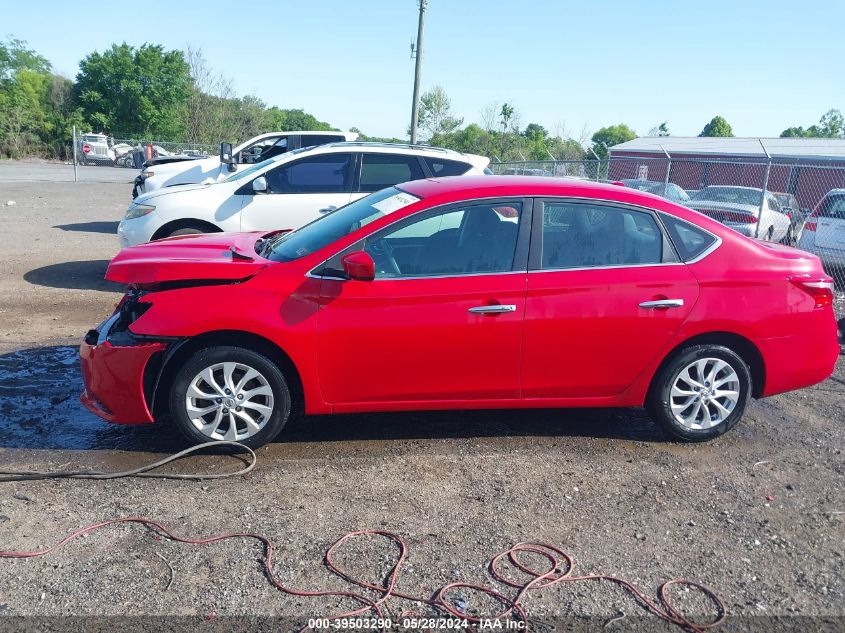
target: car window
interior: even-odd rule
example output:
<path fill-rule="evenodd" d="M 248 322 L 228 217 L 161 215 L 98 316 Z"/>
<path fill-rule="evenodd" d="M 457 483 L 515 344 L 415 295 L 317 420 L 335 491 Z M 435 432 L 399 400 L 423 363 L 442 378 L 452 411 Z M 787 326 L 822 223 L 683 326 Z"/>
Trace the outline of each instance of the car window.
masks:
<path fill-rule="evenodd" d="M 364 249 L 375 261 L 377 279 L 507 272 L 512 268 L 522 207 L 521 203 L 515 202 L 505 206 L 486 204 L 477 204 L 445 210 L 403 223 L 398 227 L 380 232 L 366 240 Z M 508 208 L 504 215 L 500 208 Z"/>
<path fill-rule="evenodd" d="M 431 172 L 432 176 L 437 177 L 442 177 L 463 175 L 472 167 L 470 164 L 458 161 L 429 157 L 425 157 L 424 160 Z"/>
<path fill-rule="evenodd" d="M 544 203 L 542 247 L 542 269 L 551 269 L 654 264 L 662 263 L 663 233 L 650 213 L 597 204 L 563 203 Z"/>
<path fill-rule="evenodd" d="M 713 235 L 692 224 L 670 215 L 662 214 L 661 218 L 682 261 L 689 261 L 696 258 L 709 248 L 717 240 Z"/>
<path fill-rule="evenodd" d="M 238 162 L 242 164 L 255 164 L 286 152 L 288 148 L 288 136 L 270 137 L 262 139 L 242 150 L 238 155 Z"/>
<path fill-rule="evenodd" d="M 312 156 L 284 164 L 265 173 L 268 185 L 268 190 L 272 193 L 336 193 L 349 191 L 351 187 L 351 175 L 353 159 L 353 155 L 349 153 L 330 153 L 316 156 Z"/>
<path fill-rule="evenodd" d="M 693 200 L 699 200 L 747 205 L 755 206 L 759 207 L 762 201 L 762 190 L 747 188 L 727 186 L 707 186 L 696 193 Z"/>
<path fill-rule="evenodd" d="M 674 183 L 670 183 L 670 190 L 674 195 L 669 196 L 673 199 L 680 202 L 686 202 L 690 200 L 690 197 L 684 189 Z"/>
<path fill-rule="evenodd" d="M 393 154 L 363 153 L 359 190 L 363 192 L 372 192 L 404 182 L 422 179 L 424 175 L 416 156 Z"/>
<path fill-rule="evenodd" d="M 821 217 L 845 220 L 845 196 L 829 196 L 824 202 L 818 215 Z"/>
<path fill-rule="evenodd" d="M 346 141 L 342 135 L 330 135 L 327 134 L 323 135 L 301 135 L 300 147 L 317 146 L 330 143 Z"/>

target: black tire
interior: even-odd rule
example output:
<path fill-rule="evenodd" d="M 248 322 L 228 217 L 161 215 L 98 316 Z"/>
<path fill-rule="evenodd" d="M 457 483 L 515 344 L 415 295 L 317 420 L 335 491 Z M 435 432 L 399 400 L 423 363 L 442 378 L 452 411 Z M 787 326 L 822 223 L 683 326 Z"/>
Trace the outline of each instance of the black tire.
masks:
<path fill-rule="evenodd" d="M 255 370 L 260 373 L 272 390 L 272 411 L 266 419 L 261 421 L 260 430 L 247 437 L 235 437 L 236 440 L 252 448 L 256 448 L 275 439 L 284 427 L 290 415 L 291 405 L 290 392 L 283 373 L 273 361 L 261 354 L 246 348 L 231 346 L 216 346 L 200 350 L 190 357 L 174 376 L 169 395 L 169 406 L 172 423 L 191 444 L 198 444 L 219 439 L 233 439 L 222 437 L 213 437 L 202 432 L 192 422 L 187 410 L 186 399 L 191 382 L 205 369 L 224 362 L 233 362 Z M 237 423 L 237 430 L 241 431 L 248 428 L 240 418 L 232 417 Z M 221 429 L 221 433 L 229 428 L 225 421 Z M 236 394 L 231 394 L 233 402 Z"/>
<path fill-rule="evenodd" d="M 738 423 L 744 412 L 752 392 L 752 382 L 749 368 L 740 356 L 725 346 L 712 344 L 703 344 L 686 347 L 678 352 L 661 366 L 653 380 L 646 401 L 646 408 L 650 416 L 667 434 L 676 439 L 692 442 L 706 441 L 722 435 Z M 676 418 L 672 410 L 670 396 L 672 388 L 682 371 L 693 363 L 705 359 L 718 359 L 727 363 L 737 376 L 739 394 L 733 409 L 728 416 L 714 426 L 704 429 L 695 429 L 687 427 Z"/>
<path fill-rule="evenodd" d="M 208 233 L 209 231 L 199 226 L 184 226 L 170 232 L 166 237 L 171 237 L 185 235 L 190 235 Z"/>

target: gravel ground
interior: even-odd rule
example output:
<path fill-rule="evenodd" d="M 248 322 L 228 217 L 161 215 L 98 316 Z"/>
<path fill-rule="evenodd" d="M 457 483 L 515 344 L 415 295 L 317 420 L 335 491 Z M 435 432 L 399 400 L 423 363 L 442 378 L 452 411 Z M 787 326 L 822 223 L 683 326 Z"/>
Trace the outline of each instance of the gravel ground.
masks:
<path fill-rule="evenodd" d="M 410 555 L 396 582 L 399 590 L 426 597 L 448 582 L 479 582 L 512 596 L 513 590 L 491 579 L 486 565 L 494 555 L 519 541 L 543 541 L 560 547 L 575 559 L 575 574 L 614 574 L 630 580 L 652 597 L 660 583 L 678 576 L 708 585 L 723 599 L 731 618 L 725 630 L 842 630 L 845 626 L 845 428 L 845 360 L 833 377 L 813 388 L 752 403 L 743 422 L 726 436 L 702 446 L 670 443 L 640 410 L 413 413 L 304 418 L 291 424 L 279 441 L 258 451 L 259 465 L 252 474 L 237 479 L 201 482 L 139 480 L 0 483 L 0 550 L 38 549 L 87 524 L 124 516 L 147 515 L 190 537 L 237 530 L 264 532 L 277 545 L 274 571 L 288 585 L 303 589 L 350 588 L 322 566 L 325 549 L 345 532 L 358 529 L 390 530 L 406 539 Z M 130 199 L 129 176 L 123 183 L 12 183 L 0 162 L 0 204 L 15 199 L 15 207 L 0 206 L 2 264 L 0 290 L 0 458 L 8 469 L 129 468 L 181 448 L 167 427 L 119 427 L 103 424 L 78 405 L 80 381 L 73 343 L 109 312 L 120 291 L 100 278 L 116 248 L 115 225 Z M 119 526 L 88 536 L 45 558 L 0 561 L 0 630 L 29 629 L 33 623 L 13 616 L 195 616 L 197 621 L 178 620 L 188 630 L 202 624 L 228 630 L 244 623 L 227 616 L 282 616 L 294 619 L 246 625 L 244 630 L 282 630 L 357 605 L 348 599 L 294 597 L 275 591 L 261 571 L 262 549 L 252 542 L 230 541 L 200 547 L 156 538 L 142 526 Z M 523 603 L 531 616 L 558 628 L 678 630 L 649 616 L 619 586 L 587 580 L 529 592 Z M 380 582 L 397 555 L 394 545 L 374 538 L 363 538 L 344 547 L 337 558 L 354 576 Z M 190 458 L 171 469 L 216 472 L 241 465 L 236 459 L 220 455 Z M 679 590 L 672 594 L 693 616 L 706 619 L 712 611 L 696 594 Z M 469 612 L 490 612 L 498 607 L 493 601 L 458 591 Z M 395 619 L 403 609 L 436 613 L 397 599 L 388 608 Z M 49 619 L 42 629 L 61 628 L 69 621 Z"/>

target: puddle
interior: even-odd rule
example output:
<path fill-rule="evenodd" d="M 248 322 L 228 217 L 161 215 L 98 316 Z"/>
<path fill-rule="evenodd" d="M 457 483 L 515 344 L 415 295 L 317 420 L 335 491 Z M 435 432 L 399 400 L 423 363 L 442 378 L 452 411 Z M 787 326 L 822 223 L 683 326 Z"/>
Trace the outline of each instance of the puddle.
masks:
<path fill-rule="evenodd" d="M 0 355 L 0 447 L 6 448 L 79 450 L 86 449 L 110 449 L 155 451 L 172 449 L 176 444 L 161 428 L 124 426 L 108 424 L 84 409 L 78 399 L 83 387 L 76 346 L 54 346 L 21 350 Z"/>
<path fill-rule="evenodd" d="M 531 445 L 543 437 L 611 438 L 639 442 L 665 442 L 663 436 L 641 410 L 609 409 L 574 409 L 570 410 L 468 411 L 413 412 L 308 417 L 292 421 L 269 450 L 292 456 L 320 455 L 326 452 L 348 454 L 378 454 L 391 448 L 419 446 L 420 442 L 430 444 L 430 448 L 449 451 L 466 439 L 491 450 Z M 111 449 L 116 451 L 173 452 L 183 447 L 173 430 L 162 426 L 133 426 L 107 424 L 83 408 L 78 399 L 82 384 L 76 346 L 53 346 L 21 350 L 0 355 L 0 448 L 67 450 Z"/>

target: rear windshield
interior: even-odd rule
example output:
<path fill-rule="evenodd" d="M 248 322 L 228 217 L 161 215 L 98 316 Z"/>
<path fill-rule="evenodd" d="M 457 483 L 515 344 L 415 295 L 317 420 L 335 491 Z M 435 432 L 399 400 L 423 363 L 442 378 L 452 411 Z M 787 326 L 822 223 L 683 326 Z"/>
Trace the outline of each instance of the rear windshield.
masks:
<path fill-rule="evenodd" d="M 662 195 L 664 191 L 664 183 L 660 183 L 652 181 L 640 180 L 624 180 L 623 183 L 628 187 L 642 191 Z"/>
<path fill-rule="evenodd" d="M 819 214 L 822 217 L 841 219 L 845 219 L 845 196 L 829 196 L 824 202 Z"/>
<path fill-rule="evenodd" d="M 268 253 L 264 254 L 269 259 L 280 262 L 292 261 L 310 254 L 326 246 L 376 220 L 416 202 L 420 199 L 393 186 L 374 193 L 349 204 L 273 241 L 268 247 Z"/>
<path fill-rule="evenodd" d="M 698 191 L 693 198 L 696 201 L 701 200 L 728 203 L 747 205 L 758 206 L 762 203 L 762 191 L 748 188 L 709 186 Z"/>

